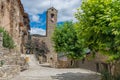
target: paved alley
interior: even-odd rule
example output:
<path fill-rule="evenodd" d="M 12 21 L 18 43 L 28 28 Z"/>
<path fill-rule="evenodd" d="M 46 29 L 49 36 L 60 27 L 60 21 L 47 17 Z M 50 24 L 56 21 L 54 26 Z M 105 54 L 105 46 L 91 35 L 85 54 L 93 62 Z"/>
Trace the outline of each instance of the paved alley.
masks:
<path fill-rule="evenodd" d="M 19 75 L 12 79 L 10 80 L 100 80 L 100 76 L 94 72 L 88 70 L 82 69 L 76 68 L 78 69 L 60 69 L 50 68 L 48 64 L 47 63 L 45 64 L 40 64 L 42 65 L 38 64 L 38 63 L 34 55 L 28 55 L 30 58 L 29 66 L 30 65 L 29 69 L 20 73 Z"/>

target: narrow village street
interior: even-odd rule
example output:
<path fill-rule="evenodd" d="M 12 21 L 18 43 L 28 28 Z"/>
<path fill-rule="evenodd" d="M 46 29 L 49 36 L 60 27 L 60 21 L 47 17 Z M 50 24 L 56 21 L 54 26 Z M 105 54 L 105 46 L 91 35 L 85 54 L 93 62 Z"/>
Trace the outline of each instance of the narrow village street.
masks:
<path fill-rule="evenodd" d="M 120 0 L 0 0 L 0 80 L 120 80 Z"/>
<path fill-rule="evenodd" d="M 60 69 L 50 68 L 48 64 L 47 63 L 45 64 L 38 64 L 38 63 L 34 55 L 28 55 L 30 58 L 29 66 L 30 65 L 29 69 L 22 72 L 14 78 L 10 80 L 100 80 L 100 76 L 98 75 L 94 72 L 88 70 L 80 69 Z"/>

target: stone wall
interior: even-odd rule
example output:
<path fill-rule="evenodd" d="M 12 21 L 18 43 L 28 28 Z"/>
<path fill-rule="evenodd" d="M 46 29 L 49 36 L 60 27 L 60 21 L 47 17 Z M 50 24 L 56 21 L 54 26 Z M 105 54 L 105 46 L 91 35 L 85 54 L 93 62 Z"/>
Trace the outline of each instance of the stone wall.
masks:
<path fill-rule="evenodd" d="M 46 14 L 47 18 L 46 21 L 47 19 L 46 24 L 46 29 L 47 27 L 46 34 L 46 41 L 47 39 L 46 43 L 49 50 L 49 53 L 47 55 L 47 60 L 51 65 L 51 67 L 57 67 L 57 61 L 58 63 L 57 56 L 57 55 L 55 51 L 54 50 L 52 39 L 52 37 L 54 30 L 57 25 L 57 15 L 58 11 L 53 7 L 52 7 L 48 9 Z M 42 39 L 41 38 L 41 40 L 42 40 Z"/>
<path fill-rule="evenodd" d="M 24 9 L 22 4 L 20 0 L 0 0 L 0 27 L 2 27 L 12 36 L 15 43 L 16 47 L 15 49 L 20 53 L 24 53 L 24 47 L 23 49 L 24 45 L 24 42 L 22 41 L 28 40 L 28 38 L 24 38 L 25 36 L 28 37 L 29 33 L 28 34 L 28 30 L 30 30 L 29 19 L 28 14 L 24 12 Z"/>
<path fill-rule="evenodd" d="M 10 78 L 14 77 L 17 73 L 18 75 L 20 71 L 23 70 L 28 69 L 28 66 L 26 62 L 24 57 L 21 57 L 21 54 L 16 52 L 13 48 L 13 50 L 8 50 L 10 49 L 5 48 L 2 46 L 3 38 L 2 33 L 0 33 L 0 45 L 1 43 L 0 48 L 0 80 L 2 79 L 3 80 L 10 80 Z"/>
<path fill-rule="evenodd" d="M 24 57 L 20 57 L 20 55 L 13 53 L 9 53 L 9 52 L 8 50 L 8 54 L 6 50 L 8 49 L 3 49 L 5 50 L 0 50 L 0 51 L 1 53 L 0 54 L 0 79 L 10 80 L 9 79 L 14 77 L 15 76 L 21 72 L 19 71 L 21 71 L 25 70 L 29 68 L 29 66 L 26 62 Z M 5 51 L 3 52 L 2 53 L 1 51 Z"/>
<path fill-rule="evenodd" d="M 0 80 L 9 80 L 15 76 L 20 73 L 20 67 L 16 65 L 11 65 L 13 66 L 5 65 L 7 66 L 0 67 Z"/>
<path fill-rule="evenodd" d="M 46 35 L 45 36 L 39 35 L 41 36 L 34 36 L 36 35 L 32 36 L 32 40 L 37 39 L 40 41 L 38 42 L 45 42 L 45 43 L 47 46 L 49 51 L 46 56 L 47 58 L 47 60 L 46 61 L 50 63 L 51 67 L 57 67 L 57 61 L 58 63 L 57 59 L 57 55 L 56 52 L 55 52 L 53 47 L 53 43 L 51 39 L 53 33 L 57 23 L 57 10 L 53 7 L 52 7 L 48 9 L 46 15 L 47 16 L 46 23 Z"/>
<path fill-rule="evenodd" d="M 10 53 L 9 49 L 4 48 L 2 47 L 3 37 L 1 32 L 0 34 L 0 45 L 1 43 L 0 48 L 0 80 L 3 79 L 1 80 L 6 80 L 12 78 L 14 75 L 19 73 L 20 71 L 20 67 L 21 66 L 17 65 L 17 59 L 21 58 L 20 57 L 19 55 L 14 53 L 12 54 L 11 55 L 12 51 Z"/>
<path fill-rule="evenodd" d="M 2 34 L 0 34 L 0 80 L 2 79 L 3 80 L 10 80 L 10 78 L 14 76 L 14 75 L 19 73 L 22 70 L 24 70 L 28 68 L 28 66 L 26 62 L 24 57 L 21 57 L 21 53 L 25 53 L 25 49 L 24 46 L 25 44 L 28 40 L 29 33 L 28 30 L 30 30 L 29 19 L 28 14 L 24 12 L 24 9 L 22 4 L 20 0 L 0 0 L 0 27 L 4 28 L 9 34 L 13 39 L 15 44 L 15 48 L 11 50 L 7 49 L 2 46 L 3 40 L 2 42 L 3 37 L 2 39 Z"/>
<path fill-rule="evenodd" d="M 0 33 L 0 47 L 2 47 L 3 41 L 3 33 Z"/>

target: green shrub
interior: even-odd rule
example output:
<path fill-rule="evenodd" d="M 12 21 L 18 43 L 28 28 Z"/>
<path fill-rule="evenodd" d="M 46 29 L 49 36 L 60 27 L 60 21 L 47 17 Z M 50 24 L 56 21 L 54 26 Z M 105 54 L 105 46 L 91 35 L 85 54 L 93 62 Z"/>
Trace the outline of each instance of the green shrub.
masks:
<path fill-rule="evenodd" d="M 4 64 L 4 60 L 1 60 L 0 62 L 0 66 L 1 68 Z"/>
<path fill-rule="evenodd" d="M 120 80 L 120 75 L 114 76 L 110 75 L 112 74 L 110 73 L 109 72 L 105 70 L 106 71 L 103 71 L 101 72 L 102 76 L 102 80 Z"/>
<path fill-rule="evenodd" d="M 102 76 L 102 80 L 113 80 L 112 76 L 111 75 L 108 71 L 104 70 L 106 71 L 103 71 L 101 72 Z"/>
<path fill-rule="evenodd" d="M 12 38 L 7 31 L 6 31 L 2 28 L 0 28 L 0 33 L 3 33 L 3 47 L 10 49 L 13 49 L 15 47 L 14 42 Z"/>

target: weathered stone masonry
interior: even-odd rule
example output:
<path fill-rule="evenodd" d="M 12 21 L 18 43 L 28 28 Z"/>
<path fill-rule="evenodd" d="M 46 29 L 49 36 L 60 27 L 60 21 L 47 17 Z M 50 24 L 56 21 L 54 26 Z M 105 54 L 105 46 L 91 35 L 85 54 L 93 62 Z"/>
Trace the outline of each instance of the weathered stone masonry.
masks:
<path fill-rule="evenodd" d="M 0 27 L 4 28 L 12 37 L 15 43 L 15 48 L 11 50 L 7 49 L 2 46 L 3 39 L 2 32 L 0 35 L 0 80 L 10 80 L 11 77 L 12 79 L 12 77 L 20 72 L 20 70 L 23 70 L 27 68 L 28 66 L 25 61 L 24 57 L 21 57 L 21 53 L 25 53 L 25 48 L 24 46 L 25 44 L 28 40 L 28 36 L 30 35 L 28 31 L 29 29 L 30 31 L 30 27 L 29 23 L 30 21 L 27 13 L 24 12 L 24 10 L 23 5 L 22 5 L 20 0 L 0 0 Z"/>
<path fill-rule="evenodd" d="M 46 32 L 46 36 L 38 36 L 40 37 L 36 36 L 32 36 L 32 40 L 36 39 L 36 37 L 39 41 L 40 42 L 45 42 L 45 43 L 47 46 L 49 50 L 49 51 L 46 56 L 47 58 L 47 60 L 46 61 L 50 63 L 51 67 L 57 67 L 57 63 L 58 63 L 57 59 L 57 55 L 55 51 L 54 52 L 53 43 L 51 39 L 52 35 L 57 24 L 57 15 L 58 11 L 53 7 L 52 7 L 48 9 L 46 15 L 47 16 L 46 23 L 46 29 L 47 27 Z"/>
<path fill-rule="evenodd" d="M 28 30 L 30 30 L 29 21 L 28 14 L 24 12 L 24 10 L 23 5 L 22 5 L 20 0 L 0 0 L 0 27 L 2 27 L 12 36 L 16 46 L 16 51 L 20 53 L 24 53 L 25 52 L 24 49 L 24 44 L 23 40 L 24 41 L 28 40 L 27 36 L 28 38 L 29 33 Z M 25 36 L 26 38 L 24 38 Z"/>

